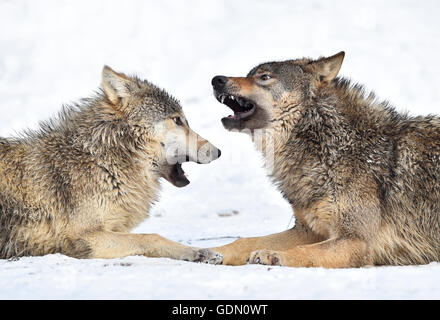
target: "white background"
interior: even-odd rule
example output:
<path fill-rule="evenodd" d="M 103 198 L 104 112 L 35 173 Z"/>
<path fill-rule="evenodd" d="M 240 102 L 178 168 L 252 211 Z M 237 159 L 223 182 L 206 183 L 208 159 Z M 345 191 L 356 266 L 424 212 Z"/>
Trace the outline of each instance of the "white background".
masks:
<path fill-rule="evenodd" d="M 9 136 L 28 128 L 38 128 L 38 122 L 56 114 L 62 105 L 90 96 L 99 86 L 101 69 L 105 63 L 119 71 L 137 75 L 165 88 L 180 100 L 192 128 L 222 150 L 222 158 L 208 165 L 184 164 L 192 184 L 180 190 L 164 182 L 160 201 L 151 213 L 151 217 L 134 231 L 160 234 L 176 241 L 197 246 L 210 246 L 228 242 L 237 237 L 263 235 L 284 230 L 293 225 L 293 211 L 266 177 L 260 157 L 247 136 L 226 132 L 219 120 L 231 112 L 213 98 L 210 80 L 215 75 L 243 76 L 254 66 L 265 61 L 332 55 L 344 49 L 346 58 L 340 74 L 361 83 L 384 99 L 390 100 L 399 111 L 420 114 L 439 113 L 439 24 L 440 4 L 436 1 L 257 1 L 253 0 L 231 1 L 36 1 L 0 0 L 0 136 Z M 366 268 L 347 270 L 302 269 L 259 266 L 234 267 L 201 265 L 186 262 L 138 257 L 110 260 L 78 260 L 59 255 L 23 258 L 18 261 L 0 260 L 0 298 L 111 299 L 331 299 L 342 298 L 393 299 L 440 298 L 440 267 L 437 262 L 426 266 Z"/>

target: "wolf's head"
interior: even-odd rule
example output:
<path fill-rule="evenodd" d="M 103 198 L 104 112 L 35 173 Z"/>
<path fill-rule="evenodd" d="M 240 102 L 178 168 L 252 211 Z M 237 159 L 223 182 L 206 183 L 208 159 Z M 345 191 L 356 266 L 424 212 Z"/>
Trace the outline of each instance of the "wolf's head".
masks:
<path fill-rule="evenodd" d="M 108 111 L 127 122 L 132 131 L 145 145 L 140 147 L 145 149 L 148 155 L 152 157 L 158 174 L 179 188 L 185 186 L 190 183 L 182 169 L 182 163 L 189 161 L 200 163 L 208 163 L 220 157 L 220 150 L 194 132 L 189 126 L 179 102 L 163 90 L 146 81 L 117 72 L 105 65 L 102 74 L 102 85 L 107 100 L 106 104 L 110 107 Z"/>
<path fill-rule="evenodd" d="M 233 110 L 234 114 L 222 119 L 223 126 L 229 130 L 257 129 L 270 128 L 287 120 L 292 122 L 295 113 L 307 104 L 307 100 L 311 99 L 318 90 L 330 84 L 337 75 L 343 62 L 345 53 L 341 52 L 333 56 L 316 60 L 304 59 L 265 63 L 253 68 L 246 77 L 233 77 L 217 76 L 212 79 L 214 94 L 218 101 L 226 105 Z"/>

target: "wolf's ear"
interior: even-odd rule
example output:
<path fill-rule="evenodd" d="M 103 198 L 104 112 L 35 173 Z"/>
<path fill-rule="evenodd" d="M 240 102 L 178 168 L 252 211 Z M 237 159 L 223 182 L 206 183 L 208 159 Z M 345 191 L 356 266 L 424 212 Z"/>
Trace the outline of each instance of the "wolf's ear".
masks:
<path fill-rule="evenodd" d="M 130 95 L 130 91 L 129 89 L 132 82 L 125 74 L 116 72 L 109 67 L 104 65 L 102 72 L 102 84 L 104 91 L 106 95 L 112 103 L 116 104 L 120 99 L 126 97 Z"/>
<path fill-rule="evenodd" d="M 322 58 L 312 62 L 309 65 L 312 72 L 318 75 L 321 82 L 329 82 L 333 80 L 338 74 L 342 65 L 345 56 L 345 52 L 343 51 L 337 54 L 330 57 Z"/>

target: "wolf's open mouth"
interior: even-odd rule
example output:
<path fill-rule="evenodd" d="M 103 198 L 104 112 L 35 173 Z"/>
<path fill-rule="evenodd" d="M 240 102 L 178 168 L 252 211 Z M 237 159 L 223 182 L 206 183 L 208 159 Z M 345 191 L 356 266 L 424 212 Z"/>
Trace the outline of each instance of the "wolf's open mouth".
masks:
<path fill-rule="evenodd" d="M 228 94 L 221 94 L 216 97 L 219 102 L 226 105 L 234 111 L 234 115 L 231 115 L 227 117 L 229 119 L 244 120 L 248 118 L 253 115 L 256 109 L 255 104 L 251 101 L 245 98 Z"/>
<path fill-rule="evenodd" d="M 182 164 L 178 163 L 172 167 L 171 175 L 170 173 L 170 179 L 173 184 L 178 187 L 183 187 L 189 184 L 190 182 L 186 176 L 185 173 L 182 168 Z"/>

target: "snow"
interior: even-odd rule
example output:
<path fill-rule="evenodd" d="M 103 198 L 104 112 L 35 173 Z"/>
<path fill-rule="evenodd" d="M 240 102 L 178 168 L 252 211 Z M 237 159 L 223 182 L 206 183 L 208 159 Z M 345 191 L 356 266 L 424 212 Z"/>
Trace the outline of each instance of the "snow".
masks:
<path fill-rule="evenodd" d="M 263 235 L 281 231 L 293 225 L 292 210 L 266 176 L 261 159 L 247 136 L 224 131 L 219 120 L 229 112 L 212 97 L 210 80 L 215 74 L 242 75 L 261 62 L 306 56 L 315 57 L 346 51 L 346 57 L 341 73 L 375 91 L 381 98 L 390 100 L 399 110 L 415 114 L 438 113 L 439 25 L 440 4 L 436 1 L 284 1 L 96 1 L 2 0 L 0 6 L 0 136 L 8 136 L 27 128 L 37 128 L 38 122 L 56 114 L 62 105 L 90 95 L 99 86 L 101 67 L 106 64 L 119 71 L 136 74 L 165 88 L 180 100 L 192 128 L 222 150 L 222 158 L 208 165 L 184 164 L 192 184 L 180 190 L 164 182 L 160 201 L 151 212 L 151 216 L 133 232 L 157 233 L 176 241 L 196 246 L 207 247 L 230 242 L 239 237 Z M 106 260 L 79 260 L 60 255 L 50 255 L 42 257 L 27 257 L 14 261 L 0 260 L 0 299 L 440 299 L 440 264 L 434 263 L 425 266 L 383 267 L 337 270 L 273 267 L 250 265 L 237 267 L 204 265 L 172 260 L 140 257 Z"/>
<path fill-rule="evenodd" d="M 140 257 L 106 260 L 101 259 L 87 260 L 80 260 L 60 255 L 51 255 L 43 257 L 27 257 L 14 262 L 0 260 L 0 297 L 22 299 L 198 299 L 344 299 L 430 299 L 438 297 L 438 282 L 434 281 L 438 276 L 439 265 L 435 263 L 422 267 L 415 266 L 403 267 L 378 267 L 342 270 L 310 269 L 302 268 L 298 269 L 252 265 L 235 267 L 207 265 L 166 259 L 156 259 Z"/>

